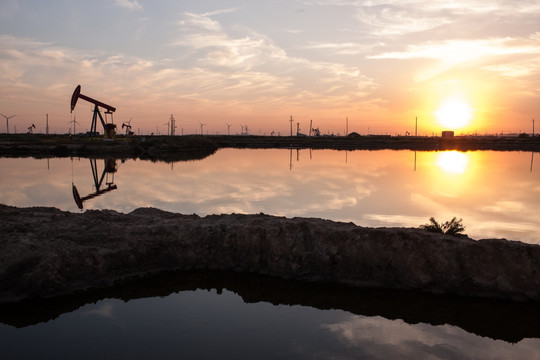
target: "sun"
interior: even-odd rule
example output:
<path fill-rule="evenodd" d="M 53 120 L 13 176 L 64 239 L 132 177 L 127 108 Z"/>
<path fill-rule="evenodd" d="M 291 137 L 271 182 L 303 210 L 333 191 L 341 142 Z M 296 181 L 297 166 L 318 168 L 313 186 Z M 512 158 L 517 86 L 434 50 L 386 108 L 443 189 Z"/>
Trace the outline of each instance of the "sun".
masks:
<path fill-rule="evenodd" d="M 472 110 L 467 101 L 460 97 L 449 97 L 442 102 L 435 114 L 440 125 L 447 130 L 456 130 L 464 127 L 469 124 L 472 118 Z"/>

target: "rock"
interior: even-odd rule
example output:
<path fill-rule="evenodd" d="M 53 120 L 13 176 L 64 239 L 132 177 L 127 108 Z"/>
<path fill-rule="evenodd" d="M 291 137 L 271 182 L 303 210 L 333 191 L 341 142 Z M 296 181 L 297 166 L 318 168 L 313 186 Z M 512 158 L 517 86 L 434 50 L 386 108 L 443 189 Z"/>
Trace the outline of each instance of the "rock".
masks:
<path fill-rule="evenodd" d="M 505 240 L 481 240 L 430 233 L 420 229 L 392 228 L 366 228 L 351 224 L 311 218 L 289 218 L 266 215 L 213 215 L 202 218 L 196 215 L 183 215 L 150 208 L 138 209 L 128 214 L 107 210 L 91 210 L 78 214 L 43 207 L 19 208 L 0 205 L 0 302 L 5 303 L 40 297 L 44 298 L 68 294 L 87 289 L 111 286 L 116 281 L 135 276 L 145 276 L 167 270 L 189 270 L 196 269 L 230 270 L 241 273 L 256 273 L 307 281 L 326 281 L 357 286 L 417 290 L 430 293 L 540 301 L 540 246 Z"/>

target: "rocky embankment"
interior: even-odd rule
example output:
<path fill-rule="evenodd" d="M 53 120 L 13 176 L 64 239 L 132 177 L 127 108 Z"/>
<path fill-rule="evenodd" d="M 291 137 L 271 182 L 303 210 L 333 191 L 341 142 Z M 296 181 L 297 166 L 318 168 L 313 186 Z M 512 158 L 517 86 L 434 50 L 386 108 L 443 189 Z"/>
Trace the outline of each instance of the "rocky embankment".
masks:
<path fill-rule="evenodd" d="M 358 286 L 417 290 L 433 293 L 540 301 L 540 246 L 505 240 L 478 240 L 430 233 L 419 229 L 391 228 L 364 228 L 353 224 L 308 218 L 288 218 L 265 215 L 216 215 L 204 217 L 176 214 L 148 208 L 123 214 L 112 211 L 87 211 L 81 215 L 52 208 L 18 208 L 0 205 L 0 302 L 7 303 L 32 298 L 43 298 L 69 294 L 89 289 L 113 286 L 115 282 L 137 276 L 143 277 L 166 270 L 186 270 L 207 269 L 272 275 L 277 277 L 315 282 L 325 281 Z"/>

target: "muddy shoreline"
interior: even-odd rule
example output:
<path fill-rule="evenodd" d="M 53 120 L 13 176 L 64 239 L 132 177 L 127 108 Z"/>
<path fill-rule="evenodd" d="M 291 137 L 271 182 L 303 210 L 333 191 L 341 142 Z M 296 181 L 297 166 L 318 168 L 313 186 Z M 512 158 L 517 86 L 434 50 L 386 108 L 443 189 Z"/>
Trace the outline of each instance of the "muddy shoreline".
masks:
<path fill-rule="evenodd" d="M 234 136 L 213 135 L 205 136 L 190 135 L 184 136 L 146 136 L 118 137 L 113 141 L 105 141 L 101 138 L 92 139 L 86 136 L 48 135 L 12 135 L 0 134 L 0 157 L 23 157 L 27 156 L 39 158 L 54 157 L 96 157 L 137 158 L 147 160 L 170 162 L 203 158 L 212 154 L 220 148 L 263 149 L 302 149 L 306 148 L 317 149 L 352 150 L 389 150 L 434 151 L 456 150 L 461 151 L 517 151 L 540 152 L 540 137 L 459 137 L 448 139 L 433 137 L 352 136 L 347 137 L 327 136 L 316 137 Z"/>

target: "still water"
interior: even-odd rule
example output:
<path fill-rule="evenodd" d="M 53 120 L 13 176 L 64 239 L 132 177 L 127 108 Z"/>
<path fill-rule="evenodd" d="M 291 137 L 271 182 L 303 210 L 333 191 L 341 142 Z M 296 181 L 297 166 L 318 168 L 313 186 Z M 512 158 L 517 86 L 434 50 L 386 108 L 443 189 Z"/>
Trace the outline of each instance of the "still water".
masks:
<path fill-rule="evenodd" d="M 122 212 L 150 206 L 170 211 L 203 215 L 218 213 L 263 213 L 286 216 L 319 217 L 366 226 L 396 226 L 417 227 L 433 216 L 440 221 L 462 218 L 468 235 L 476 239 L 496 237 L 540 244 L 540 178 L 534 154 L 521 152 L 442 152 L 291 150 L 247 150 L 225 149 L 201 160 L 172 163 L 113 159 L 0 159 L 0 203 L 17 206 L 52 206 L 75 213 L 91 209 L 111 209 Z M 25 322 L 9 321 L 0 316 L 0 354 L 1 358 L 224 358 L 387 359 L 392 358 L 429 359 L 540 359 L 540 333 L 536 327 L 517 330 L 531 315 L 500 304 L 470 304 L 413 298 L 405 300 L 400 293 L 380 296 L 361 294 L 350 298 L 353 305 L 342 303 L 349 295 L 338 295 L 323 307 L 316 302 L 317 293 L 295 288 L 283 291 L 288 297 L 275 300 L 274 285 L 263 286 L 271 294 L 253 299 L 233 287 L 210 285 L 197 289 L 181 289 L 162 294 L 124 298 L 110 296 L 74 306 L 71 310 Z M 417 302 L 424 303 L 419 309 L 404 309 Z M 81 199 L 78 205 L 73 194 L 73 185 Z M 529 321 L 538 323 L 538 311 Z M 291 300 L 290 293 L 303 300 Z M 474 318 L 484 308 L 486 313 Z"/>
<path fill-rule="evenodd" d="M 93 195 L 99 182 L 102 193 L 83 202 L 83 209 L 110 209 L 122 212 L 129 212 L 139 207 L 153 207 L 186 214 L 261 213 L 284 216 L 318 217 L 365 226 L 394 226 L 417 227 L 426 223 L 431 216 L 443 222 L 454 217 L 462 218 L 468 235 L 473 238 L 504 238 L 540 244 L 540 164 L 535 164 L 540 155 L 522 152 L 483 152 L 341 151 L 319 150 L 252 150 L 224 149 L 201 160 L 171 163 L 134 160 L 44 159 L 0 159 L 1 172 L 0 177 L 0 203 L 17 206 L 52 206 L 75 212 L 79 211 L 72 194 L 72 183 L 82 198 Z"/>

